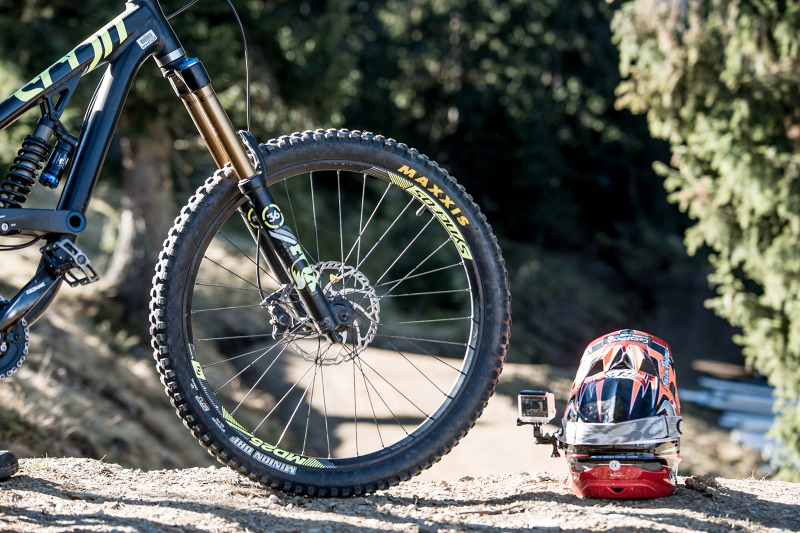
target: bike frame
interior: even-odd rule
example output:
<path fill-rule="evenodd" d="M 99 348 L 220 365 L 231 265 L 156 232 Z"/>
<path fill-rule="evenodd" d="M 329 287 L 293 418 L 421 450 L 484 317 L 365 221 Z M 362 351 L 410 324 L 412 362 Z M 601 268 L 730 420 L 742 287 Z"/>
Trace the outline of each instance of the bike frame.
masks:
<path fill-rule="evenodd" d="M 107 67 L 87 109 L 65 185 L 56 209 L 0 208 L 0 236 L 9 232 L 43 238 L 50 243 L 66 238 L 73 244 L 86 225 L 85 214 L 121 114 L 123 105 L 136 74 L 143 63 L 152 56 L 183 102 L 219 168 L 230 163 L 240 181 L 240 187 L 251 202 L 240 210 L 258 241 L 260 252 L 269 266 L 282 281 L 294 283 L 307 312 L 321 332 L 336 337 L 334 329 L 343 323 L 334 314 L 318 283 L 308 279 L 309 266 L 296 239 L 282 222 L 283 218 L 267 188 L 265 173 L 256 170 L 247 152 L 260 159 L 257 146 L 243 143 L 216 97 L 207 73 L 198 59 L 188 58 L 161 9 L 158 0 L 126 0 L 126 10 L 0 104 L 0 130 L 5 129 L 34 107 L 39 105 L 43 116 L 57 123 L 81 77 L 104 63 Z M 44 255 L 36 274 L 0 311 L 0 332 L 4 333 L 25 318 L 30 325 L 39 318 L 54 299 L 64 275 Z"/>

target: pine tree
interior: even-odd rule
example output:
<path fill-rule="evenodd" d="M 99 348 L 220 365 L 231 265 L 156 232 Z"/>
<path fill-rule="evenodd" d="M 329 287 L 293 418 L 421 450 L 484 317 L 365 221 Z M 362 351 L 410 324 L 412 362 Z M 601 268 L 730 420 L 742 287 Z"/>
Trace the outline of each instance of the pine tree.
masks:
<path fill-rule="evenodd" d="M 669 140 L 672 152 L 671 167 L 657 163 L 656 169 L 664 178 L 670 199 L 697 222 L 686 232 L 685 243 L 691 254 L 707 246 L 712 252 L 710 281 L 716 286 L 717 296 L 706 304 L 743 332 L 735 340 L 742 345 L 746 359 L 776 387 L 779 415 L 773 431 L 785 444 L 786 464 L 800 464 L 800 229 L 800 31 L 800 2 L 742 2 L 733 0 L 671 1 L 635 0 L 620 6 L 611 25 L 620 51 L 620 70 L 625 80 L 619 85 L 617 105 L 647 115 L 652 136 Z M 796 469 L 785 468 L 785 475 L 800 478 Z"/>

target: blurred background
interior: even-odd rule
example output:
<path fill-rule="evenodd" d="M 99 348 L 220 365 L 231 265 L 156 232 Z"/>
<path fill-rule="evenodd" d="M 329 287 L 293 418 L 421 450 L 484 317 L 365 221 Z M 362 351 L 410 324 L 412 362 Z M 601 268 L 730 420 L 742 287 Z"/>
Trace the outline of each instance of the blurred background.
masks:
<path fill-rule="evenodd" d="M 800 39 L 800 8 L 796 2 L 745 6 L 729 1 L 403 0 L 356 1 L 235 0 L 250 43 L 253 133 L 261 140 L 312 128 L 345 127 L 385 134 L 417 148 L 446 168 L 475 197 L 500 240 L 514 296 L 510 366 L 491 405 L 512 405 L 506 411 L 491 411 L 478 425 L 507 426 L 520 456 L 530 449 L 529 436 L 512 427 L 517 389 L 542 387 L 566 391 L 585 345 L 594 338 L 618 328 L 636 328 L 664 338 L 673 350 L 679 387 L 697 392 L 681 405 L 692 422 L 684 441 L 684 474 L 775 475 L 798 479 L 800 360 L 800 185 Z M 90 228 L 79 242 L 103 273 L 102 282 L 77 290 L 63 289 L 57 303 L 34 328 L 29 360 L 17 376 L 0 384 L 0 444 L 24 456 L 82 455 L 145 468 L 203 465 L 211 461 L 173 415 L 153 369 L 147 330 L 147 305 L 154 261 L 174 215 L 214 166 L 183 107 L 151 62 L 137 76 L 90 210 Z M 9 95 L 121 11 L 123 1 L 0 0 L 0 93 Z M 236 128 L 245 128 L 245 72 L 239 28 L 223 0 L 203 0 L 171 21 L 189 55 L 201 57 Z M 769 422 L 745 448 L 745 428 L 733 434 L 717 420 L 735 402 L 698 379 L 710 377 L 775 387 L 775 396 L 753 414 Z M 9 298 L 32 274 L 39 255 L 35 248 L 0 255 L 0 294 Z M 0 160 L 6 169 L 38 115 L 27 117 L 0 134 Z M 84 78 L 63 120 L 75 134 L 102 68 Z M 55 206 L 57 194 L 37 186 L 30 205 Z M 775 409 L 778 421 L 768 439 L 763 436 Z M 166 14 L 183 2 L 163 0 Z"/>

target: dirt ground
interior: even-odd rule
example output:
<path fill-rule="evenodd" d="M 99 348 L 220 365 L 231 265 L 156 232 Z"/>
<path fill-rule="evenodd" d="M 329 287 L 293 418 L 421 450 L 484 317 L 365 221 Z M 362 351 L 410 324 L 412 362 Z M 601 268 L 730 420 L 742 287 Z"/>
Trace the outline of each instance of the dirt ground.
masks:
<path fill-rule="evenodd" d="M 372 496 L 343 499 L 318 499 L 297 497 L 270 491 L 225 468 L 216 467 L 153 471 L 132 470 L 90 459 L 23 459 L 19 474 L 0 484 L 0 532 L 72 532 L 79 531 L 116 532 L 245 532 L 278 531 L 286 532 L 393 531 L 432 533 L 438 531 L 614 531 L 725 532 L 734 530 L 760 532 L 800 531 L 800 484 L 753 479 L 745 480 L 681 478 L 674 496 L 642 501 L 581 500 L 572 495 L 563 475 L 528 473 L 504 474 L 453 481 L 410 481 Z"/>

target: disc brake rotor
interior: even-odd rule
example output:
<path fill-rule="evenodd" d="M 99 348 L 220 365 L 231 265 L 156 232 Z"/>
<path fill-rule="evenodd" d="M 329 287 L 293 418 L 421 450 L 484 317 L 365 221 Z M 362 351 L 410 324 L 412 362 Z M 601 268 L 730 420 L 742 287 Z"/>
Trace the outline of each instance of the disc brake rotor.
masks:
<path fill-rule="evenodd" d="M 325 336 L 304 337 L 298 336 L 288 343 L 295 352 L 306 360 L 324 365 L 333 365 L 352 360 L 368 347 L 377 333 L 380 310 L 380 301 L 368 278 L 355 268 L 336 261 L 319 262 L 311 267 L 319 277 L 325 296 L 334 301 L 345 301 L 353 310 L 353 318 L 349 325 L 340 332 L 342 343 L 333 343 Z"/>

